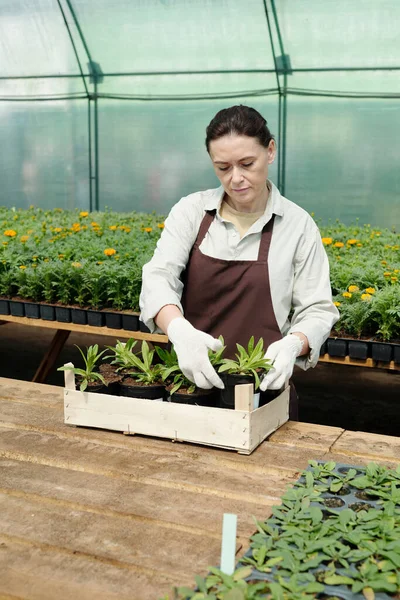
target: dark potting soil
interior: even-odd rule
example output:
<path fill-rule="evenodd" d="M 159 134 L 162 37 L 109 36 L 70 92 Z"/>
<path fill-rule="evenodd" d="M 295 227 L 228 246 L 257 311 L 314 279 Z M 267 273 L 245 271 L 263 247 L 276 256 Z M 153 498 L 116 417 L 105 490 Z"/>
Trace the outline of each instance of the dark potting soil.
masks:
<path fill-rule="evenodd" d="M 127 376 L 123 378 L 123 385 L 129 386 L 140 387 L 149 387 L 149 385 L 143 382 L 138 381 L 132 378 L 132 377 Z M 151 384 L 150 385 L 153 386 L 164 386 L 164 382 L 160 381 L 156 381 Z"/>
<path fill-rule="evenodd" d="M 337 508 L 343 506 L 345 503 L 341 498 L 328 497 L 323 500 L 323 504 L 327 507 L 332 508 Z"/>
<path fill-rule="evenodd" d="M 115 371 L 115 367 L 113 365 L 106 363 L 104 363 L 100 365 L 99 370 L 100 374 L 103 376 L 106 383 L 108 385 L 119 382 L 122 380 L 122 375 L 121 375 Z"/>
<path fill-rule="evenodd" d="M 363 510 L 367 511 L 375 507 L 372 505 L 366 502 L 357 502 L 349 505 L 349 508 L 353 510 L 355 512 L 359 512 Z"/>

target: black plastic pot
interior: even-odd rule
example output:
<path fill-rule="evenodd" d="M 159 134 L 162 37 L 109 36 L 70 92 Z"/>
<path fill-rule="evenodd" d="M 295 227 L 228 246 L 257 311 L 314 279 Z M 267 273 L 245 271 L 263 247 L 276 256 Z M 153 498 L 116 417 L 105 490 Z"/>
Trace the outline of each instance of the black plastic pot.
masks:
<path fill-rule="evenodd" d="M 350 358 L 355 359 L 360 359 L 364 360 L 368 358 L 369 343 L 357 340 L 352 340 L 348 342 L 348 353 Z"/>
<path fill-rule="evenodd" d="M 276 398 L 283 392 L 284 388 L 283 388 L 279 390 L 270 390 L 262 391 L 258 390 L 256 393 L 260 392 L 259 407 L 261 407 L 267 404 Z"/>
<path fill-rule="evenodd" d="M 327 352 L 327 342 L 324 342 L 321 347 L 320 350 L 320 356 L 324 356 Z"/>
<path fill-rule="evenodd" d="M 139 330 L 142 332 L 147 333 L 151 333 L 150 329 L 141 321 L 139 321 Z"/>
<path fill-rule="evenodd" d="M 347 354 L 347 341 L 343 339 L 333 338 L 329 338 L 327 341 L 327 347 L 329 355 L 333 357 L 345 357 Z"/>
<path fill-rule="evenodd" d="M 193 394 L 181 393 L 178 391 L 171 395 L 170 395 L 169 399 L 171 402 L 185 404 L 204 406 L 212 407 L 216 407 L 219 405 L 220 395 L 218 390 L 201 390 L 201 392 L 191 393 Z"/>
<path fill-rule="evenodd" d="M 139 320 L 138 315 L 130 314 L 122 314 L 122 327 L 124 330 L 137 331 L 139 328 Z"/>
<path fill-rule="evenodd" d="M 83 325 L 87 325 L 87 312 L 85 309 L 75 308 L 71 308 L 71 317 L 72 323 Z"/>
<path fill-rule="evenodd" d="M 220 390 L 220 402 L 219 404 L 220 408 L 235 409 L 235 385 L 254 383 L 254 379 L 252 376 L 248 376 L 237 374 L 231 374 L 221 373 L 220 377 L 224 384 L 224 389 Z"/>
<path fill-rule="evenodd" d="M 400 344 L 394 344 L 392 345 L 393 351 L 393 357 L 395 364 L 400 365 Z"/>
<path fill-rule="evenodd" d="M 10 309 L 9 302 L 8 300 L 0 299 L 0 314 L 7 315 L 11 314 L 10 313 Z"/>
<path fill-rule="evenodd" d="M 24 310 L 24 302 L 20 301 L 12 300 L 9 301 L 9 306 L 11 315 L 19 317 L 23 317 L 25 313 Z"/>
<path fill-rule="evenodd" d="M 121 314 L 114 312 L 104 312 L 105 320 L 105 324 L 108 328 L 117 329 L 121 329 L 122 327 L 122 318 Z"/>
<path fill-rule="evenodd" d="M 71 322 L 71 311 L 69 307 L 56 306 L 55 309 L 56 320 L 60 322 L 68 323 Z"/>
<path fill-rule="evenodd" d="M 55 309 L 53 305 L 40 304 L 40 313 L 41 317 L 43 320 L 54 321 L 55 319 Z"/>
<path fill-rule="evenodd" d="M 120 385 L 120 396 L 123 396 L 135 398 L 140 398 L 152 400 L 156 400 L 161 398 L 164 399 L 165 395 L 165 387 L 161 385 L 138 386 L 132 385 L 127 385 L 122 382 Z"/>
<path fill-rule="evenodd" d="M 40 319 L 40 308 L 39 304 L 31 302 L 25 302 L 25 316 L 29 318 L 38 319 Z"/>
<path fill-rule="evenodd" d="M 375 360 L 385 362 L 390 362 L 392 358 L 392 345 L 387 343 L 372 342 L 372 358 Z"/>
<path fill-rule="evenodd" d="M 99 327 L 104 326 L 105 322 L 104 313 L 92 309 L 88 309 L 87 312 L 87 324 L 91 326 L 95 326 Z"/>
<path fill-rule="evenodd" d="M 96 384 L 89 384 L 85 390 L 85 392 L 106 393 L 107 393 L 107 388 L 104 384 L 100 383 Z M 80 383 L 76 383 L 76 390 L 80 391 Z"/>
<path fill-rule="evenodd" d="M 107 395 L 120 396 L 120 382 L 114 382 L 109 384 L 109 385 L 104 387 L 104 391 L 101 393 L 103 393 Z"/>

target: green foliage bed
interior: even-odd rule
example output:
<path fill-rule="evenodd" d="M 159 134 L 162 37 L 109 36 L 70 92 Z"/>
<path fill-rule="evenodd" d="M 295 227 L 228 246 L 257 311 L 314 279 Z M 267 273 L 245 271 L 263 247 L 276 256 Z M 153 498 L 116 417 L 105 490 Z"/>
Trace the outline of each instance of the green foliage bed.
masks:
<path fill-rule="evenodd" d="M 142 266 L 150 259 L 163 227 L 164 217 L 156 214 L 103 212 L 89 213 L 77 210 L 65 211 L 57 208 L 50 211 L 32 207 L 27 210 L 0 208 L 0 297 L 20 297 L 31 300 L 94 307 L 138 310 Z M 327 226 L 319 224 L 331 267 L 331 281 L 334 300 L 342 314 L 336 329 L 353 336 L 377 336 L 389 341 L 400 338 L 400 234 L 387 230 L 377 230 L 368 225 L 346 226 L 337 222 Z"/>

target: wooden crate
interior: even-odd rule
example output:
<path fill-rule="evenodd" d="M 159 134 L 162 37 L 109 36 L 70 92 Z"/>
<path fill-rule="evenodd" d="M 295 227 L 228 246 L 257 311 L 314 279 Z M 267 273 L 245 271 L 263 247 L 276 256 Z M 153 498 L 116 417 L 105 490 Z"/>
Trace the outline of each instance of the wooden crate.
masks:
<path fill-rule="evenodd" d="M 289 388 L 285 389 L 279 396 L 265 406 L 253 410 L 254 392 L 252 383 L 235 387 L 235 410 L 158 401 L 88 392 L 80 392 L 75 389 L 75 375 L 69 369 L 65 374 L 64 407 L 64 422 L 69 425 L 84 426 L 119 431 L 129 434 L 140 434 L 236 450 L 243 454 L 249 454 L 269 435 L 276 430 L 288 420 L 289 406 Z M 73 366 L 71 362 L 67 366 Z"/>

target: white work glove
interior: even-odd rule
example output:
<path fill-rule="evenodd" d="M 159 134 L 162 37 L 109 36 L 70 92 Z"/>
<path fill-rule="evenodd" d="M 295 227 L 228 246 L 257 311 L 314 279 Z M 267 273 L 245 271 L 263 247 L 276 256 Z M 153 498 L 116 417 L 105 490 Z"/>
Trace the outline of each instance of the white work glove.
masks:
<path fill-rule="evenodd" d="M 292 375 L 296 359 L 300 354 L 304 343 L 300 338 L 295 335 L 289 334 L 282 339 L 271 344 L 268 348 L 264 357 L 273 362 L 273 367 L 264 377 L 261 382 L 260 387 L 260 391 L 273 390 L 278 390 L 287 385 Z"/>
<path fill-rule="evenodd" d="M 167 334 L 174 347 L 177 355 L 179 366 L 184 375 L 198 387 L 204 389 L 210 389 L 213 387 L 223 389 L 224 385 L 211 364 L 208 355 L 208 350 L 216 351 L 221 349 L 223 345 L 220 340 L 214 338 L 210 335 L 195 328 L 184 318 L 177 317 L 172 320 L 167 329 Z"/>

